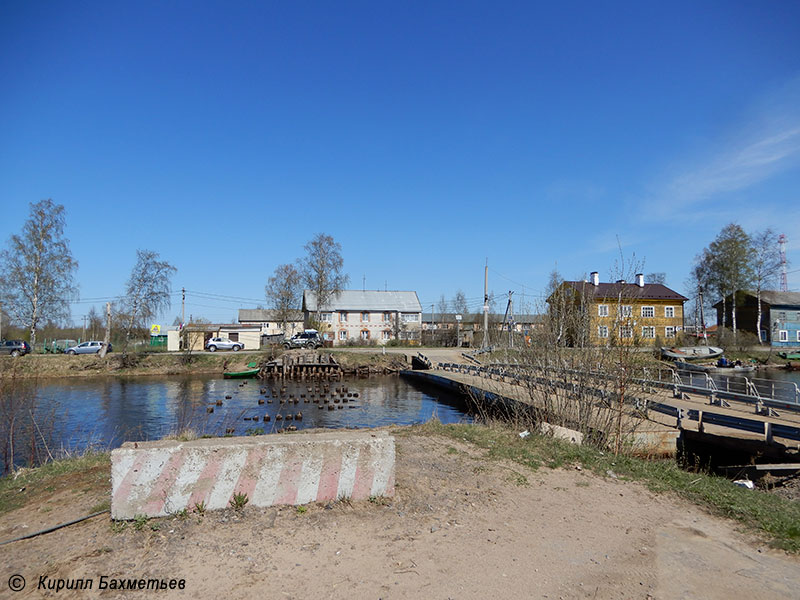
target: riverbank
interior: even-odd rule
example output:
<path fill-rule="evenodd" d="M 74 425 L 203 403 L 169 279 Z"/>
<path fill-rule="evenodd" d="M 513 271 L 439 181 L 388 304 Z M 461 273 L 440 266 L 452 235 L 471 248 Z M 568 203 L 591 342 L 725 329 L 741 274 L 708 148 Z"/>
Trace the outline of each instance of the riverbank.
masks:
<path fill-rule="evenodd" d="M 233 352 L 173 352 L 129 353 L 113 352 L 102 358 L 96 355 L 41 355 L 33 354 L 20 357 L 0 357 L 0 376 L 13 373 L 15 377 L 33 379 L 120 376 L 217 374 L 221 376 L 224 372 L 246 370 L 250 363 L 260 364 L 281 355 L 283 350 L 276 353 L 251 351 Z M 348 373 L 362 372 L 367 374 L 393 372 L 410 366 L 411 348 L 383 353 L 374 349 L 361 351 L 333 350 L 336 359 Z M 303 354 L 302 350 L 293 350 L 288 353 Z"/>
<path fill-rule="evenodd" d="M 5 547 L 3 573 L 24 575 L 29 585 L 20 597 L 41 597 L 35 587 L 40 578 L 184 578 L 186 590 L 174 596 L 304 597 L 450 597 L 677 598 L 791 598 L 800 584 L 800 559 L 775 548 L 800 549 L 799 504 L 764 492 L 741 489 L 721 478 L 682 471 L 672 463 L 622 459 L 536 435 L 521 440 L 514 429 L 497 426 L 431 424 L 389 429 L 397 439 L 396 495 L 393 499 L 260 509 L 181 514 L 161 519 L 114 523 L 106 515 Z M 15 480 L 0 481 L 0 542 L 107 508 L 110 466 L 106 455 L 93 455 L 24 472 Z M 85 592 L 63 591 L 63 597 L 85 597 Z"/>

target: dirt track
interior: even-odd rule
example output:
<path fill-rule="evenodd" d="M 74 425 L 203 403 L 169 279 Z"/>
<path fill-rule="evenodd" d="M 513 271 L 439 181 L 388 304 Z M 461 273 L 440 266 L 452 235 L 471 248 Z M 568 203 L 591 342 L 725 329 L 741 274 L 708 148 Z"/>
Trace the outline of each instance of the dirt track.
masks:
<path fill-rule="evenodd" d="M 258 509 L 150 521 L 141 531 L 114 532 L 108 518 L 101 517 L 40 537 L 3 547 L 2 597 L 7 597 L 6 579 L 12 573 L 24 574 L 29 587 L 15 598 L 43 598 L 45 593 L 33 590 L 40 575 L 69 578 L 98 576 L 185 578 L 186 590 L 160 593 L 160 597 L 304 598 L 692 598 L 715 599 L 795 598 L 800 585 L 800 561 L 736 532 L 732 524 L 708 515 L 696 507 L 666 496 L 655 496 L 637 484 L 595 476 L 577 468 L 531 471 L 518 465 L 488 461 L 473 445 L 400 431 L 397 438 L 397 495 L 392 501 L 311 506 L 303 513 L 293 507 Z M 0 518 L 1 540 L 84 514 L 107 493 L 107 488 L 77 477 L 52 490 L 45 504 L 29 505 Z M 98 597 L 97 590 L 59 593 L 58 597 Z M 105 592 L 100 597 L 131 597 L 131 593 Z M 152 597 L 154 592 L 138 592 L 132 596 Z"/>

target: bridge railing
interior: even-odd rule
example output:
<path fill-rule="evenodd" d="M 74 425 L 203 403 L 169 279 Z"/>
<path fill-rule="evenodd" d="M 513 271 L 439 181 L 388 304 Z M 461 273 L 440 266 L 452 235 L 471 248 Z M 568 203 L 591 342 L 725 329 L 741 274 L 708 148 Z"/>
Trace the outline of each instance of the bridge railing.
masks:
<path fill-rule="evenodd" d="M 706 395 L 711 395 L 753 404 L 759 407 L 765 405 L 800 411 L 800 388 L 794 382 L 723 375 L 712 375 L 704 372 L 686 371 L 664 368 L 642 368 L 630 374 L 629 380 L 643 388 L 654 387 L 670 388 L 676 386 L 682 391 L 689 391 Z M 509 379 L 514 382 L 521 383 L 542 380 L 541 374 L 546 374 L 544 369 L 531 366 L 511 363 L 502 364 L 480 365 L 453 363 L 439 363 L 439 369 L 484 377 Z M 617 376 L 600 370 L 588 372 L 571 369 L 559 369 L 559 375 L 568 376 L 585 375 L 604 380 L 614 380 Z"/>

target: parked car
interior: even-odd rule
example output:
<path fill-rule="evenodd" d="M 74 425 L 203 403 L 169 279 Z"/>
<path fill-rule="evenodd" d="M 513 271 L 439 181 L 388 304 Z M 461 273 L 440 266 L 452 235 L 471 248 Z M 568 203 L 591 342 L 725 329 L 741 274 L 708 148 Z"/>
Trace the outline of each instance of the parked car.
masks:
<path fill-rule="evenodd" d="M 316 330 L 305 330 L 304 332 L 296 334 L 290 338 L 285 340 L 283 345 L 285 349 L 298 348 L 308 348 L 315 349 L 323 346 L 323 341 Z"/>
<path fill-rule="evenodd" d="M 70 347 L 65 350 L 65 353 L 70 355 L 99 353 L 102 347 L 103 342 L 97 341 L 86 341 L 74 346 Z M 112 346 L 109 342 L 108 348 L 108 352 L 112 352 Z"/>
<path fill-rule="evenodd" d="M 31 348 L 29 344 L 22 340 L 5 340 L 0 343 L 0 354 L 7 354 L 15 357 L 27 354 L 31 352 Z"/>
<path fill-rule="evenodd" d="M 206 350 L 213 352 L 217 350 L 232 350 L 236 352 L 243 349 L 243 344 L 237 341 L 233 341 L 228 338 L 215 337 L 208 340 L 205 345 Z"/>

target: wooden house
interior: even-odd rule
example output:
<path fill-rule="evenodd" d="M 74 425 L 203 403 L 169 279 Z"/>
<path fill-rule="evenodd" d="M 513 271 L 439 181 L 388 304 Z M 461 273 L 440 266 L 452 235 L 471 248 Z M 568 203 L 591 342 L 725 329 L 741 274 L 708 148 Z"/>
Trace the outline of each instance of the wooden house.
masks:
<path fill-rule="evenodd" d="M 776 347 L 788 347 L 800 345 L 800 292 L 783 292 L 766 290 L 761 292 L 761 325 L 757 326 L 758 316 L 758 304 L 757 293 L 750 291 L 736 291 L 736 312 L 737 330 L 747 331 L 760 336 L 761 340 L 767 342 Z M 731 327 L 733 314 L 733 293 L 725 298 L 725 303 L 721 300 L 713 305 L 717 312 L 717 325 L 724 323 L 726 327 Z"/>
<path fill-rule="evenodd" d="M 642 274 L 637 274 L 634 284 L 619 280 L 613 283 L 600 283 L 598 272 L 592 272 L 589 281 L 564 281 L 547 300 L 551 318 L 558 318 L 566 321 L 566 334 L 574 345 L 607 345 L 621 343 L 655 344 L 658 338 L 667 343 L 682 332 L 684 323 L 683 305 L 689 299 L 661 284 L 646 284 Z"/>

